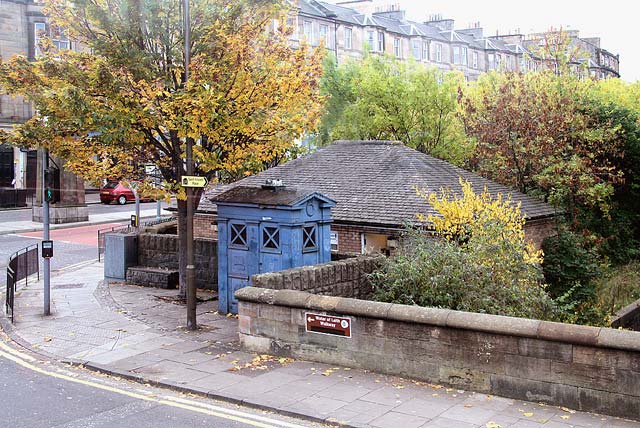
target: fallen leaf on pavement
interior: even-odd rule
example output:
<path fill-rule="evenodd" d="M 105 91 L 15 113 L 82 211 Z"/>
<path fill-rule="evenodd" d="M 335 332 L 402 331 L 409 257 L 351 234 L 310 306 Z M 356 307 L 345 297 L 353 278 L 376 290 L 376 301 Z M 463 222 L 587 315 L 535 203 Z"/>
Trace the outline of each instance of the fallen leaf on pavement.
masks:
<path fill-rule="evenodd" d="M 502 428 L 502 426 L 495 422 L 491 421 L 489 422 L 487 422 L 486 425 L 487 428 Z"/>
<path fill-rule="evenodd" d="M 561 410 L 572 414 L 576 413 L 576 411 L 568 408 L 566 407 L 560 407 Z"/>
<path fill-rule="evenodd" d="M 44 342 L 51 342 L 52 340 L 52 338 L 50 337 L 44 337 Z"/>
<path fill-rule="evenodd" d="M 522 414 L 526 417 L 532 417 L 533 415 L 534 414 L 530 412 L 526 412 Z"/>

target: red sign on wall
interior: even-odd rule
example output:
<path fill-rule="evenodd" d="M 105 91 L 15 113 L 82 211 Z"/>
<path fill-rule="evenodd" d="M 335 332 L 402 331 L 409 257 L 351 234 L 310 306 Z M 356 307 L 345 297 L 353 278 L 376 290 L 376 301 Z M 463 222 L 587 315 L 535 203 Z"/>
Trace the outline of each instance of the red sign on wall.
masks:
<path fill-rule="evenodd" d="M 306 326 L 306 331 L 310 332 L 340 336 L 350 338 L 351 336 L 351 319 L 346 317 L 339 317 L 327 315 L 306 312 L 305 314 Z"/>

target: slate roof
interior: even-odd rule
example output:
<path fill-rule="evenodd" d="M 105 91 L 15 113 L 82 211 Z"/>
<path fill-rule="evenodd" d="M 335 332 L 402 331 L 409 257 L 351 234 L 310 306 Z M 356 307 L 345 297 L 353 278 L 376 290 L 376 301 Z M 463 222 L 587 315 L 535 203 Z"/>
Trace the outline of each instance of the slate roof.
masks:
<path fill-rule="evenodd" d="M 317 192 L 296 187 L 287 187 L 283 189 L 267 189 L 260 187 L 238 186 L 226 186 L 227 190 L 210 199 L 213 202 L 221 202 L 243 204 L 255 204 L 265 206 L 293 206 L 319 193 Z"/>
<path fill-rule="evenodd" d="M 471 182 L 476 191 L 482 191 L 485 185 L 491 194 L 511 194 L 513 202 L 520 202 L 522 211 L 528 219 L 544 218 L 555 214 L 554 209 L 546 204 L 514 190 L 407 147 L 400 142 L 380 141 L 339 141 L 315 152 L 231 184 L 209 190 L 203 196 L 198 211 L 215 212 L 215 206 L 210 199 L 224 191 L 237 186 L 248 186 L 259 187 L 268 179 L 282 179 L 284 186 L 310 189 L 336 201 L 337 205 L 332 210 L 333 222 L 340 223 L 398 227 L 408 221 L 417 223 L 416 214 L 436 214 L 433 208 L 416 193 L 416 188 L 425 189 L 426 193 L 438 192 L 444 187 L 460 193 L 459 177 Z"/>

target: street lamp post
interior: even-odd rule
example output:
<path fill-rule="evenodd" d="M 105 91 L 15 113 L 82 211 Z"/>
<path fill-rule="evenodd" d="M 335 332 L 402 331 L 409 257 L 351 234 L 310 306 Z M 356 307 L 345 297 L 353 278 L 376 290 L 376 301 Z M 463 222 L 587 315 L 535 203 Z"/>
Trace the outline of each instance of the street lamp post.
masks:
<path fill-rule="evenodd" d="M 195 278 L 193 228 L 194 204 L 193 196 L 195 188 L 190 187 L 186 187 L 187 207 L 187 225 L 186 229 L 187 237 L 186 294 L 187 300 L 187 329 L 192 330 L 197 330 L 196 313 L 196 291 Z M 190 25 L 189 0 L 183 0 L 184 49 L 185 71 L 185 91 L 189 75 L 190 53 Z M 188 135 L 185 142 L 186 144 L 186 169 L 187 175 L 194 176 L 193 148 L 194 140 Z"/>

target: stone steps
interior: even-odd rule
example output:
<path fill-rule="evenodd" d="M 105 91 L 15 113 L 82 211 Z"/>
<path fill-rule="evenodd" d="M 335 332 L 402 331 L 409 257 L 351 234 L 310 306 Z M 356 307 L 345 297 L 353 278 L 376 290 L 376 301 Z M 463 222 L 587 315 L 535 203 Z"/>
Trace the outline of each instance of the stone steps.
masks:
<path fill-rule="evenodd" d="M 154 267 L 140 266 L 135 266 L 127 268 L 126 278 L 126 282 L 130 284 L 148 287 L 152 287 L 164 289 L 177 289 L 179 282 L 179 274 L 178 270 L 173 270 Z"/>

